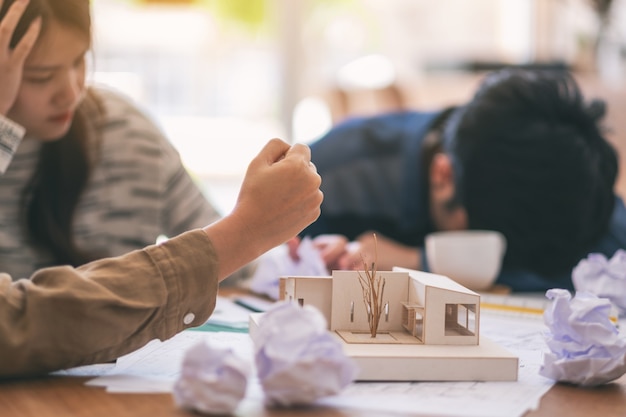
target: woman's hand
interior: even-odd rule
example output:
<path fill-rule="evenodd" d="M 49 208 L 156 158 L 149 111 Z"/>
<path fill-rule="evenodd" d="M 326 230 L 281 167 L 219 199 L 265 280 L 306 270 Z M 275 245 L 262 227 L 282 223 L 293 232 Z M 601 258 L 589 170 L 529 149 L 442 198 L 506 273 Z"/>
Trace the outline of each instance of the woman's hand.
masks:
<path fill-rule="evenodd" d="M 406 246 L 395 241 L 380 234 L 376 233 L 376 238 L 373 231 L 360 235 L 354 242 L 350 242 L 346 247 L 346 252 L 339 258 L 339 269 L 347 270 L 364 269 L 364 261 L 369 268 L 373 262 L 376 262 L 376 269 L 380 271 L 389 271 L 395 266 L 403 267 L 413 269 L 421 269 L 420 251 L 418 248 Z"/>
<path fill-rule="evenodd" d="M 0 22 L 0 115 L 6 115 L 13 105 L 17 96 L 22 79 L 24 63 L 26 58 L 32 49 L 36 41 L 40 31 L 41 25 L 41 18 L 35 18 L 23 36 L 12 50 L 10 46 L 10 43 L 18 23 L 24 12 L 28 4 L 28 0 L 16 0 L 9 8 L 6 14 Z M 0 0 L 0 8 L 4 1 Z"/>
<path fill-rule="evenodd" d="M 278 139 L 272 139 L 249 164 L 236 204 L 230 215 L 204 229 L 214 243 L 220 264 L 220 274 L 222 278 L 272 248 L 289 240 L 319 217 L 323 195 L 320 189 L 321 179 L 310 159 L 310 150 L 307 145 L 297 144 L 291 146 Z"/>
<path fill-rule="evenodd" d="M 348 241 L 345 236 L 337 234 L 328 234 L 324 235 L 320 235 L 313 238 L 313 245 L 319 252 L 328 270 L 333 271 L 331 270 L 343 269 L 341 266 L 340 261 L 346 254 L 348 247 Z"/>
<path fill-rule="evenodd" d="M 241 219 L 245 224 L 250 236 L 266 240 L 268 245 L 267 249 L 286 242 L 319 217 L 323 196 L 320 190 L 321 179 L 310 159 L 310 150 L 306 145 L 298 144 L 291 146 L 277 138 L 268 143 L 257 157 L 250 163 L 232 215 Z"/>

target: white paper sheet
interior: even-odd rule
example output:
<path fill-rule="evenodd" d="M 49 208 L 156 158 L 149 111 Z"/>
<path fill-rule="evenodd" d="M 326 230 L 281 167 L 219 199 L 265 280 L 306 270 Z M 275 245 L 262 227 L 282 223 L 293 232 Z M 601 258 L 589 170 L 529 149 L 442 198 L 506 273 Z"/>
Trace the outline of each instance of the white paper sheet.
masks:
<path fill-rule="evenodd" d="M 395 412 L 410 415 L 482 417 L 519 417 L 538 406 L 541 396 L 553 385 L 552 381 L 539 375 L 538 370 L 541 365 L 543 352 L 548 351 L 541 334 L 545 329 L 542 320 L 486 313 L 481 315 L 481 334 L 500 344 L 520 357 L 519 381 L 515 382 L 430 382 L 354 383 L 348 386 L 340 395 L 319 400 L 318 404 L 391 413 Z M 142 349 L 120 359 L 117 367 L 106 375 L 89 381 L 87 385 L 104 386 L 111 392 L 170 392 L 179 371 L 184 351 L 204 337 L 215 343 L 233 347 L 241 354 L 252 358 L 253 352 L 251 340 L 247 334 L 230 333 L 184 332 L 165 342 L 152 342 Z M 258 379 L 251 378 L 244 403 L 262 404 L 264 398 Z"/>
<path fill-rule="evenodd" d="M 410 415 L 481 417 L 520 417 L 528 411 L 537 408 L 541 398 L 552 386 L 553 382 L 539 375 L 538 371 L 541 365 L 543 352 L 547 349 L 542 337 L 543 323 L 540 319 L 485 313 L 481 313 L 480 334 L 489 338 L 520 357 L 519 377 L 517 382 L 468 382 L 360 383 L 353 384 L 339 396 L 322 400 L 321 403 L 337 407 L 346 407 L 377 411 L 393 412 Z"/>
<path fill-rule="evenodd" d="M 251 310 L 238 305 L 231 299 L 224 297 L 217 297 L 216 306 L 213 312 L 207 321 L 207 323 L 238 329 L 248 329 L 249 317 Z"/>
<path fill-rule="evenodd" d="M 106 387 L 109 392 L 163 393 L 171 392 L 174 383 L 180 373 L 183 356 L 188 349 L 201 340 L 208 340 L 213 344 L 224 347 L 232 347 L 240 356 L 252 359 L 252 343 L 247 333 L 215 332 L 203 332 L 185 331 L 164 342 L 154 340 L 139 350 L 118 359 L 116 367 L 100 377 L 87 381 L 86 385 Z"/>

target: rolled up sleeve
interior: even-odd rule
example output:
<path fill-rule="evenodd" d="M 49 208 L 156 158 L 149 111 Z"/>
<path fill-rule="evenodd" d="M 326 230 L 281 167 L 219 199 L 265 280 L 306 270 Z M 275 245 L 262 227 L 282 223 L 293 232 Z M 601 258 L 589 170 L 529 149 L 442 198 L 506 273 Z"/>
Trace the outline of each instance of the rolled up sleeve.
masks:
<path fill-rule="evenodd" d="M 152 339 L 167 339 L 186 328 L 203 323 L 214 310 L 218 286 L 217 259 L 211 242 L 204 231 L 195 230 L 156 245 L 118 257 L 99 260 L 75 269 L 67 266 L 42 269 L 29 278 L 13 282 L 7 274 L 0 274 L 0 377 L 31 375 L 82 365 L 111 361 L 144 345 Z"/>

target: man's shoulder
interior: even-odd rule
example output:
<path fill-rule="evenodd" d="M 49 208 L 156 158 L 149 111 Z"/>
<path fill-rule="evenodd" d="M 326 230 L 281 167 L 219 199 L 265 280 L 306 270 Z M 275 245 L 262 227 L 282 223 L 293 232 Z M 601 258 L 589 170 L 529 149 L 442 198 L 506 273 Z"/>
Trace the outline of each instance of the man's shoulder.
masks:
<path fill-rule="evenodd" d="M 339 131 L 349 129 L 364 129 L 362 130 L 375 129 L 403 130 L 408 126 L 413 126 L 417 124 L 428 124 L 439 115 L 442 111 L 426 111 L 407 110 L 374 115 L 353 117 L 344 120 L 334 127 L 331 131 Z"/>
<path fill-rule="evenodd" d="M 626 248 L 626 209 L 622 196 L 616 195 L 614 209 L 609 224 L 608 229 L 598 243 L 592 248 L 591 252 L 598 253 L 603 253 L 606 257 L 611 257 L 617 249 L 621 249 Z"/>
<path fill-rule="evenodd" d="M 439 112 L 404 111 L 363 117 L 353 117 L 338 124 L 317 140 L 310 144 L 314 154 L 319 153 L 342 151 L 353 152 L 358 149 L 362 150 L 393 146 L 403 147 L 402 143 L 418 140 L 425 134 L 433 120 L 441 113 Z"/>
<path fill-rule="evenodd" d="M 626 240 L 626 207 L 623 200 L 621 196 L 617 195 L 615 197 L 615 202 L 613 211 L 609 225 L 609 232 L 621 232 Z"/>

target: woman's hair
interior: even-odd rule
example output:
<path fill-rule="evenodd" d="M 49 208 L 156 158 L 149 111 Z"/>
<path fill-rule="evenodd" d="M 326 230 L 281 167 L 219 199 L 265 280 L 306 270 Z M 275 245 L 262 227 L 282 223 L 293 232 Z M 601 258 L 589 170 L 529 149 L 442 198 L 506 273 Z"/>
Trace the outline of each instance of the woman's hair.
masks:
<path fill-rule="evenodd" d="M 614 186 L 618 169 L 617 153 L 604 137 L 599 123 L 606 112 L 602 101 L 586 103 L 574 79 L 566 71 L 526 71 L 509 69 L 494 73 L 487 77 L 472 100 L 451 116 L 444 133 L 444 145 L 453 162 L 458 201 L 467 211 L 470 228 L 498 230 L 507 237 L 507 249 L 503 267 L 529 269 L 549 277 L 569 271 L 592 247 L 607 230 L 614 206 Z"/>
<path fill-rule="evenodd" d="M 75 266 L 82 264 L 101 256 L 83 251 L 77 247 L 74 240 L 73 225 L 74 214 L 80 197 L 84 190 L 90 175 L 92 163 L 88 147 L 95 142 L 89 139 L 95 134 L 92 123 L 86 113 L 100 108 L 97 100 L 93 93 L 89 92 L 78 108 L 68 132 L 56 141 L 46 142 L 42 145 L 36 169 L 25 188 L 21 197 L 21 209 L 23 224 L 28 239 L 36 248 L 48 251 L 53 255 L 55 264 L 69 264 Z M 35 18 L 41 15 L 42 23 L 40 37 L 45 34 L 50 22 L 54 21 L 75 30 L 91 41 L 91 21 L 89 0 L 31 0 L 16 29 L 11 41 L 11 48 L 17 44 Z M 0 9 L 0 20 L 4 17 L 13 0 L 5 0 Z"/>

